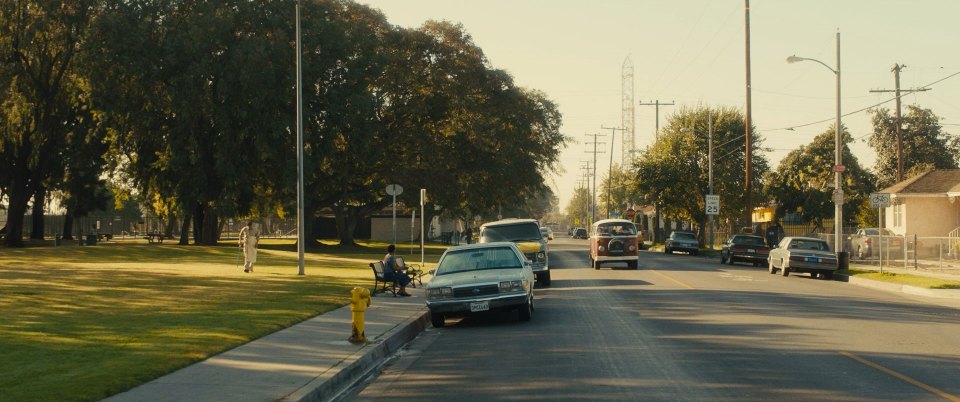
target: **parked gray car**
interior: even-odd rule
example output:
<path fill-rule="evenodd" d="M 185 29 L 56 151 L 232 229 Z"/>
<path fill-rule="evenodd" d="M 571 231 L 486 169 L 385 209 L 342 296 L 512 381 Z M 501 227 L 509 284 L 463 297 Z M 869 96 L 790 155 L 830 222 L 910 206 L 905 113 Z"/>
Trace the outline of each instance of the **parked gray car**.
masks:
<path fill-rule="evenodd" d="M 776 247 L 770 251 L 768 261 L 769 273 L 774 274 L 779 268 L 783 276 L 787 276 L 792 272 L 808 272 L 813 278 L 832 279 L 834 273 L 838 268 L 838 260 L 834 252 L 830 250 L 828 243 L 821 239 L 805 237 L 784 237 Z"/>
<path fill-rule="evenodd" d="M 682 251 L 690 253 L 692 255 L 697 255 L 699 250 L 698 241 L 695 234 L 691 232 L 681 231 L 673 231 L 665 242 L 664 247 L 664 253 L 671 254 L 675 251 Z"/>
<path fill-rule="evenodd" d="M 511 242 L 492 242 L 453 247 L 446 250 L 440 259 L 437 268 L 431 271 L 433 277 L 426 287 L 427 298 L 426 304 L 430 312 L 432 325 L 437 328 L 444 327 L 446 317 L 462 316 L 496 310 L 518 310 L 520 321 L 528 321 L 532 318 L 534 277 L 531 264 L 517 246 Z"/>
<path fill-rule="evenodd" d="M 860 228 L 855 235 L 849 236 L 850 244 L 850 251 L 859 259 L 876 258 L 882 253 L 884 259 L 889 258 L 899 259 L 903 258 L 904 242 L 902 238 L 886 228 L 881 229 L 877 228 Z"/>

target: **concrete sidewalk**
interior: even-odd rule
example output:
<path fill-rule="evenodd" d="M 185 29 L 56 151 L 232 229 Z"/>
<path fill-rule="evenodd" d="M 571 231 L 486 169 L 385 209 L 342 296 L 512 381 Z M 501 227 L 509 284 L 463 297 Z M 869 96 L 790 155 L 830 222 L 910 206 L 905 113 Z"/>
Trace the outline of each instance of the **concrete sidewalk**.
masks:
<path fill-rule="evenodd" d="M 376 368 L 389 356 L 419 334 L 429 322 L 424 293 L 421 287 L 408 289 L 414 297 L 394 297 L 390 294 L 373 296 L 371 305 L 366 312 L 366 333 L 369 343 L 365 345 L 354 345 L 347 341 L 351 331 L 351 313 L 348 306 L 323 314 L 288 328 L 281 330 L 106 399 L 111 402 L 157 401 L 326 401 L 336 396 L 368 372 Z"/>

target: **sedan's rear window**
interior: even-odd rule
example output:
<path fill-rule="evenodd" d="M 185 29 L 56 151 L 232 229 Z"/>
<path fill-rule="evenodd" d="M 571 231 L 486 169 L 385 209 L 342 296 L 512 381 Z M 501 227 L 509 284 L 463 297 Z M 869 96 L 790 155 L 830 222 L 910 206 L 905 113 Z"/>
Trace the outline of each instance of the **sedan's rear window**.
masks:
<path fill-rule="evenodd" d="M 436 275 L 440 275 L 461 272 L 493 269 L 516 268 L 522 267 L 522 263 L 514 250 L 508 247 L 497 247 L 493 248 L 474 249 L 451 251 L 444 255 L 436 271 Z"/>
<path fill-rule="evenodd" d="M 737 245 L 749 245 L 764 246 L 765 244 L 764 239 L 757 237 L 737 236 L 733 238 L 733 243 Z"/>
<path fill-rule="evenodd" d="M 794 250 L 809 250 L 830 251 L 827 243 L 822 241 L 802 240 L 795 240 L 790 244 L 789 249 Z"/>
<path fill-rule="evenodd" d="M 530 241 L 540 241 L 542 238 L 539 226 L 534 223 L 529 223 L 525 224 L 517 224 L 492 226 L 483 228 L 480 238 L 480 243 L 485 243 L 505 241 L 507 242 Z"/>
<path fill-rule="evenodd" d="M 676 232 L 672 235 L 673 239 L 682 240 L 696 240 L 695 234 L 689 233 Z"/>

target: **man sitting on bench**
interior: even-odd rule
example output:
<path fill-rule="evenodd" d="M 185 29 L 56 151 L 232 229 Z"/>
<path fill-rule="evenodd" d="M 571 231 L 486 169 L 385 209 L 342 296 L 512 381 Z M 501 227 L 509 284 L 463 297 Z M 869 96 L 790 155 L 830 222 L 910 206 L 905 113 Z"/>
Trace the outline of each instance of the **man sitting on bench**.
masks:
<path fill-rule="evenodd" d="M 400 288 L 397 294 L 401 296 L 412 296 L 404 290 L 410 281 L 409 276 L 402 272 L 402 267 L 398 266 L 395 254 L 396 246 L 392 244 L 387 247 L 387 255 L 383 258 L 384 274 L 385 279 L 399 283 Z"/>

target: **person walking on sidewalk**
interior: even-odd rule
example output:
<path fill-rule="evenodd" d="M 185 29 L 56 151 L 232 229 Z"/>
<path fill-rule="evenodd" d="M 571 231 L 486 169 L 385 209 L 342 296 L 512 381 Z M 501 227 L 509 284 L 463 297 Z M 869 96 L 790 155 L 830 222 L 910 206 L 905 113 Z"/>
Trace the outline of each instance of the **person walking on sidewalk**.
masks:
<path fill-rule="evenodd" d="M 396 282 L 401 286 L 397 294 L 401 296 L 412 296 L 406 291 L 406 287 L 409 283 L 410 279 L 408 275 L 402 271 L 403 267 L 398 266 L 395 254 L 396 247 L 391 243 L 387 248 L 387 254 L 383 259 L 385 279 Z"/>
<path fill-rule="evenodd" d="M 257 248 L 259 241 L 259 231 L 253 228 L 253 221 L 248 221 L 245 227 L 240 230 L 239 235 L 239 246 L 243 249 L 244 259 L 244 272 L 246 273 L 253 272 L 253 266 L 257 258 Z"/>

